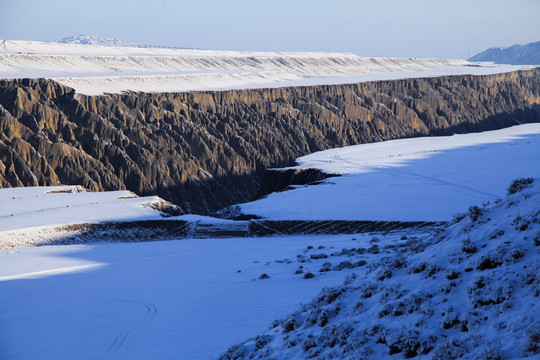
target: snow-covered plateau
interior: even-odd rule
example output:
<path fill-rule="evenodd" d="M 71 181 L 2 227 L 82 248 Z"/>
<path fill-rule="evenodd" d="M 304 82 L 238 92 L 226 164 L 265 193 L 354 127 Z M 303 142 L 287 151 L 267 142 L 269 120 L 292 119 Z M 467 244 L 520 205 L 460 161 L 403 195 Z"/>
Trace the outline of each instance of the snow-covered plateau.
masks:
<path fill-rule="evenodd" d="M 51 78 L 84 94 L 94 95 L 127 91 L 166 92 L 255 88 L 312 85 L 353 83 L 366 81 L 465 74 L 491 74 L 530 68 L 530 66 L 497 65 L 493 63 L 473 63 L 459 59 L 397 58 L 368 58 L 346 53 L 255 52 L 199 50 L 145 47 L 122 47 L 68 43 L 0 40 L 0 78 Z"/>
<path fill-rule="evenodd" d="M 79 186 L 52 186 L 50 187 L 32 187 L 0 189 L 0 249 L 53 243 L 66 237 L 67 233 L 74 234 L 79 233 L 83 224 L 93 224 L 111 222 L 156 221 L 165 219 L 171 213 L 179 212 L 178 207 L 156 196 L 148 197 L 140 197 L 129 191 L 89 192 Z M 191 220 L 189 215 L 181 219 Z"/>
<path fill-rule="evenodd" d="M 70 229 L 57 229 L 62 225 L 109 221 L 172 221 L 176 219 L 201 223 L 234 222 L 191 215 L 163 218 L 164 203 L 160 198 L 134 196 L 131 192 L 90 193 L 73 186 L 0 189 L 0 245 L 5 245 L 8 238 L 16 242 L 0 248 L 0 359 L 8 359 L 234 359 L 399 359 L 403 358 L 440 359 L 539 359 L 540 234 L 539 125 L 529 124 L 496 131 L 448 137 L 408 139 L 319 152 L 297 160 L 301 165 L 343 174 L 324 183 L 268 196 L 267 200 L 279 195 L 283 204 L 311 219 L 315 204 L 301 204 L 295 194 L 303 189 L 326 189 L 326 215 L 333 211 L 363 220 L 362 206 L 340 208 L 329 201 L 331 192 L 348 195 L 358 203 L 373 201 L 357 192 L 367 190 L 373 198 L 380 196 L 377 216 L 409 212 L 420 218 L 439 208 L 448 226 L 350 235 L 303 235 L 248 238 L 188 238 L 159 241 L 140 235 L 137 243 L 99 243 L 100 238 L 81 244 L 32 246 L 19 236 L 70 236 Z M 390 173 L 391 181 L 373 175 L 381 171 Z M 382 188 L 390 189 L 385 198 Z M 291 211 L 288 216 L 303 216 Z M 425 198 L 413 200 L 425 192 Z"/>

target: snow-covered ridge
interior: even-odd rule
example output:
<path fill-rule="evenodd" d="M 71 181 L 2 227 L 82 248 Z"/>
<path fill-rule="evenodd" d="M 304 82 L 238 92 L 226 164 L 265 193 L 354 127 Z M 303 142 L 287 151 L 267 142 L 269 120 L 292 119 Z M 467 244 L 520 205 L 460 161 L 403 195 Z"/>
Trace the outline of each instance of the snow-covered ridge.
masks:
<path fill-rule="evenodd" d="M 0 78 L 52 78 L 85 94 L 100 94 L 104 92 L 139 91 L 170 91 L 215 90 L 307 85 L 351 83 L 364 81 L 461 74 L 487 74 L 511 71 L 519 67 L 472 63 L 459 59 L 364 58 L 349 53 L 265 52 L 197 50 L 187 49 L 124 47 L 44 42 L 2 40 L 0 44 Z"/>
<path fill-rule="evenodd" d="M 87 56 L 147 56 L 210 57 L 220 56 L 233 57 L 248 57 L 252 56 L 261 57 L 274 57 L 278 56 L 291 57 L 299 57 L 310 58 L 336 56 L 358 58 L 358 56 L 351 53 L 336 52 L 332 53 L 326 52 L 271 52 L 249 51 L 212 50 L 190 49 L 186 49 L 162 47 L 144 47 L 108 46 L 91 44 L 45 42 L 16 40 L 0 40 L 0 54 L 22 54 L 45 55 L 64 55 Z"/>

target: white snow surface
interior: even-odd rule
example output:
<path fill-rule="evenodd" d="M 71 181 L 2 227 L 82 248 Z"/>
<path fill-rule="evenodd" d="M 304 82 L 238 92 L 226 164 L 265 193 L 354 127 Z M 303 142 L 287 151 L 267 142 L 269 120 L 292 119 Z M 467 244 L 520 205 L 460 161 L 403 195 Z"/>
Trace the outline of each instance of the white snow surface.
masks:
<path fill-rule="evenodd" d="M 504 129 L 484 132 L 449 136 L 411 138 L 359 145 L 317 152 L 297 159 L 300 168 L 316 168 L 328 173 L 342 174 L 344 176 L 327 178 L 322 185 L 299 186 L 292 190 L 271 194 L 264 198 L 248 203 L 238 205 L 240 212 L 274 220 L 363 220 L 416 221 L 450 221 L 453 215 L 472 204 L 480 205 L 504 195 L 508 185 L 513 179 L 521 177 L 540 177 L 540 123 L 520 125 Z"/>
<path fill-rule="evenodd" d="M 492 63 L 473 63 L 459 59 L 383 58 L 367 58 L 348 53 L 220 51 L 141 47 L 126 47 L 47 42 L 0 40 L 0 78 L 51 78 L 84 94 L 95 95 L 128 91 L 161 92 L 175 92 L 199 90 L 216 90 L 351 83 L 366 81 L 464 74 L 492 74 L 530 68 L 530 66 L 497 65 Z"/>
<path fill-rule="evenodd" d="M 81 186 L 66 186 L 9 188 L 0 189 L 0 249 L 55 243 L 70 236 L 74 237 L 85 231 L 79 226 L 107 222 L 119 222 L 149 220 L 167 220 L 162 215 L 166 215 L 156 209 L 174 205 L 156 196 L 139 197 L 135 194 L 129 191 L 89 192 Z M 208 222 L 207 217 L 191 215 L 171 218 L 177 220 Z M 217 223 L 218 219 L 212 219 L 213 223 Z"/>
<path fill-rule="evenodd" d="M 5 231 L 52 225 L 66 225 L 87 222 L 122 221 L 161 219 L 160 213 L 147 205 L 164 200 L 156 196 L 148 197 L 140 197 L 129 191 L 89 192 L 79 186 L 52 186 L 48 187 L 29 187 L 0 189 L 0 232 Z"/>
<path fill-rule="evenodd" d="M 33 247 L 19 247 L 23 245 L 40 244 L 35 238 L 47 242 L 50 238 L 66 236 L 67 232 L 58 231 L 57 226 L 92 222 L 148 220 L 162 219 L 160 213 L 147 207 L 149 203 L 164 201 L 156 197 L 137 197 L 129 191 L 89 192 L 78 186 L 56 186 L 0 189 L 0 304 L 0 358 L 13 360 L 20 359 L 213 359 L 231 345 L 264 330 L 269 322 L 293 310 L 302 302 L 307 301 L 323 287 L 339 284 L 350 269 L 307 280 L 295 272 L 301 264 L 296 256 L 305 253 L 308 245 L 340 248 L 352 243 L 350 235 L 336 236 L 298 236 L 265 238 L 189 239 L 148 242 L 142 237 L 139 243 L 96 243 L 84 245 L 48 245 Z M 205 224 L 226 223 L 230 221 L 195 215 L 167 218 Z M 305 264 L 305 271 L 317 271 L 325 259 L 317 259 Z M 369 235 L 362 235 L 354 241 L 369 241 Z M 268 274 L 270 279 L 258 279 L 264 273 Z"/>
<path fill-rule="evenodd" d="M 538 247 L 540 243 L 540 184 L 537 179 L 532 185 L 504 200 L 479 209 L 478 219 L 464 214 L 461 221 L 436 234 L 408 231 L 398 233 L 327 236 L 289 236 L 265 238 L 191 239 L 156 242 L 28 247 L 0 250 L 0 354 L 7 359 L 215 359 L 232 345 L 261 334 L 232 350 L 242 359 L 252 354 L 259 359 L 304 359 L 309 352 L 317 359 L 351 359 L 351 352 L 365 359 L 403 358 L 408 347 L 421 351 L 433 346 L 425 360 L 436 354 L 444 355 L 465 353 L 464 359 L 474 358 L 491 359 L 498 354 L 504 359 L 539 358 L 526 349 L 536 349 L 531 342 L 540 332 L 537 316 L 540 290 Z M 488 258 L 501 264 L 492 269 L 480 269 Z M 392 344 L 401 349 L 397 355 L 388 355 Z M 313 279 L 303 279 L 307 271 L 316 274 Z M 278 322 L 286 313 L 294 313 Z"/>
<path fill-rule="evenodd" d="M 308 245 L 339 249 L 360 242 L 368 242 L 370 237 L 366 235 L 352 237 L 344 236 L 301 236 L 262 238 L 192 239 L 137 243 L 47 246 L 0 250 L 0 353 L 3 359 L 17 360 L 22 359 L 60 360 L 65 359 L 214 359 L 231 345 L 265 330 L 271 321 L 295 310 L 301 302 L 309 301 L 322 287 L 339 285 L 351 269 L 325 274 L 306 280 L 302 274 L 293 274 L 300 264 L 316 274 L 325 259 L 298 263 L 297 254 L 304 254 Z M 270 279 L 258 279 L 264 273 L 268 274 Z"/>

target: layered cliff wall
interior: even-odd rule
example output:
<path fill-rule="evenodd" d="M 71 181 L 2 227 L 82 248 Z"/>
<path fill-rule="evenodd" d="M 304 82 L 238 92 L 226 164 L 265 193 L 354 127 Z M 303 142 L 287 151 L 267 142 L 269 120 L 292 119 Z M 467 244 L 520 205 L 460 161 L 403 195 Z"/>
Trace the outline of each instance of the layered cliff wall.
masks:
<path fill-rule="evenodd" d="M 80 184 L 92 190 L 128 189 L 142 195 L 156 194 L 176 203 L 189 212 L 209 213 L 231 204 L 248 200 L 256 194 L 265 168 L 290 165 L 296 157 L 319 150 L 354 144 L 423 135 L 438 135 L 501 128 L 519 123 L 540 121 L 540 68 L 503 74 L 476 76 L 465 75 L 336 85 L 210 92 L 162 93 L 131 93 L 119 95 L 85 96 L 50 80 L 36 79 L 0 80 L 0 187 L 62 184 Z"/>

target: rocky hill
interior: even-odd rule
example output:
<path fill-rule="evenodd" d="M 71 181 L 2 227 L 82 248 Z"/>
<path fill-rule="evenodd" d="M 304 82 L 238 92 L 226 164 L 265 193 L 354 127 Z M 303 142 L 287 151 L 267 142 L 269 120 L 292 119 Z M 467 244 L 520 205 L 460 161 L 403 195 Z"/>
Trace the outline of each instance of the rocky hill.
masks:
<path fill-rule="evenodd" d="M 159 93 L 133 93 L 85 96 L 51 80 L 37 79 L 0 80 L 0 187 L 66 184 L 80 184 L 91 190 L 128 189 L 140 195 L 158 195 L 179 205 L 187 212 L 209 213 L 231 204 L 246 201 L 256 194 L 265 168 L 290 165 L 296 157 L 319 150 L 354 144 L 423 135 L 438 135 L 494 129 L 519 123 L 540 121 L 540 69 L 481 76 L 466 75 L 352 84 L 209 92 Z"/>
<path fill-rule="evenodd" d="M 491 61 L 500 64 L 527 65 L 540 65 L 540 41 L 538 42 L 530 43 L 523 45 L 516 44 L 509 47 L 492 47 L 470 58 L 469 61 Z"/>

